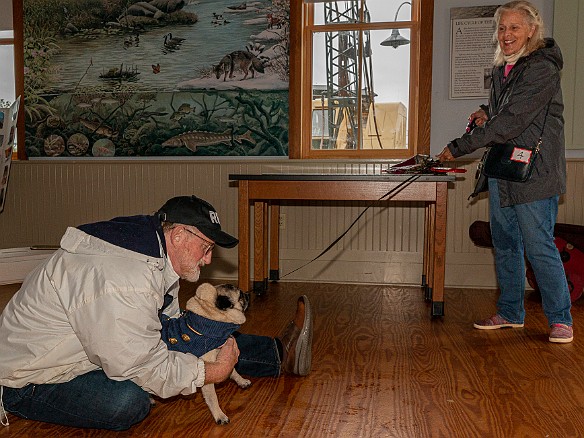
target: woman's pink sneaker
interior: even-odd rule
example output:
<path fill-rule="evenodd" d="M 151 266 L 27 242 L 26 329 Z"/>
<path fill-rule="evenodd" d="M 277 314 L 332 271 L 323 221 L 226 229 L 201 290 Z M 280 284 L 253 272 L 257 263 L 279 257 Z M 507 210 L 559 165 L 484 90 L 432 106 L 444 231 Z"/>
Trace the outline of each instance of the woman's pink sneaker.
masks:
<path fill-rule="evenodd" d="M 570 343 L 573 339 L 573 328 L 564 324 L 555 323 L 551 325 L 551 330 L 549 338 L 549 341 L 555 343 Z"/>
<path fill-rule="evenodd" d="M 474 328 L 484 330 L 491 330 L 505 328 L 520 328 L 524 327 L 524 323 L 512 323 L 506 320 L 497 314 L 483 320 L 477 321 L 473 324 Z"/>

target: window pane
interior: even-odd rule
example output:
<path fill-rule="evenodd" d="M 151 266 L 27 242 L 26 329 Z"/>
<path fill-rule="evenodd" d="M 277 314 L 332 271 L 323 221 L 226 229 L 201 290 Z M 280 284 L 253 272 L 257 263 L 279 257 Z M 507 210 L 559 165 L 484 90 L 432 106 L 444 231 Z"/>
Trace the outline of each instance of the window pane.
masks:
<path fill-rule="evenodd" d="M 13 29 L 12 0 L 0 0 L 0 31 L 4 31 L 11 30 Z M 1 32 L 0 33 L 0 37 L 6 37 L 3 35 L 1 35 Z M 12 35 L 9 36 L 12 38 Z"/>
<path fill-rule="evenodd" d="M 0 64 L 2 67 L 2 80 L 0 80 L 0 99 L 11 102 L 15 101 L 15 85 L 14 62 L 14 49 L 13 45 L 0 45 Z"/>
<path fill-rule="evenodd" d="M 363 149 L 407 149 L 407 123 L 409 102 L 410 78 L 410 45 L 406 44 L 397 47 L 383 46 L 379 43 L 387 39 L 388 31 L 370 31 L 371 55 L 364 64 L 363 76 L 366 83 L 365 89 L 369 89 L 371 97 L 369 105 L 366 109 L 363 142 Z M 410 34 L 409 29 L 399 29 L 399 34 L 409 40 Z"/>
<path fill-rule="evenodd" d="M 332 1 L 318 2 L 314 4 L 315 17 L 314 24 L 331 24 L 365 22 L 378 22 L 411 21 L 411 3 L 407 1 L 393 0 L 346 0 L 344 1 Z M 361 14 L 361 8 L 364 8 L 362 16 Z"/>
<path fill-rule="evenodd" d="M 369 12 L 371 22 L 376 22 L 411 21 L 411 3 L 409 2 L 397 0 L 367 0 L 366 5 Z"/>
<path fill-rule="evenodd" d="M 318 3 L 314 5 L 315 18 L 314 19 L 314 24 L 329 24 L 354 23 L 359 21 L 361 1 L 356 0 L 354 1 L 334 1 Z"/>
<path fill-rule="evenodd" d="M 407 117 L 409 101 L 410 53 L 409 44 L 394 47 L 381 44 L 387 37 L 391 30 L 363 31 L 318 32 L 313 34 L 312 131 L 312 149 L 407 149 Z M 399 34 L 409 41 L 409 29 L 399 29 Z"/>
<path fill-rule="evenodd" d="M 358 130 L 359 68 L 358 54 L 361 43 L 358 31 L 340 31 L 315 33 L 313 39 L 313 121 L 312 132 L 321 136 L 313 139 L 313 148 L 322 149 L 356 149 L 358 142 Z M 324 132 L 326 126 L 329 132 Z"/>

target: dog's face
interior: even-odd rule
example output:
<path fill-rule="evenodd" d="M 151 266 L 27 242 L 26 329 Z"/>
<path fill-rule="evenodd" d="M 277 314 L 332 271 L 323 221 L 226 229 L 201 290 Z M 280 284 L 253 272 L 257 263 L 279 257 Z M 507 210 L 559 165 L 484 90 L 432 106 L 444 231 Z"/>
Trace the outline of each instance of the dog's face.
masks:
<path fill-rule="evenodd" d="M 217 321 L 239 324 L 245 323 L 245 317 L 244 313 L 247 309 L 250 301 L 250 294 L 244 292 L 230 284 L 223 284 L 215 286 L 208 283 L 203 283 L 197 289 L 194 297 L 188 300 L 187 305 L 187 309 L 206 318 Z"/>
<path fill-rule="evenodd" d="M 242 291 L 233 285 L 229 284 L 223 284 L 215 286 L 217 294 L 216 297 L 216 306 L 219 310 L 226 311 L 230 309 L 234 309 L 244 313 L 248 308 L 250 300 L 250 294 Z"/>

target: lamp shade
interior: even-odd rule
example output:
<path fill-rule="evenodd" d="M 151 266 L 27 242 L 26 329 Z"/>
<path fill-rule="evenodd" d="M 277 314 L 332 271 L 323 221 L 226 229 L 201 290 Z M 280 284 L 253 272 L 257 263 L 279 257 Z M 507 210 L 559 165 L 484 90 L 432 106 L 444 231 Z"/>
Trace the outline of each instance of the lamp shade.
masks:
<path fill-rule="evenodd" d="M 380 45 L 385 46 L 390 46 L 394 48 L 396 48 L 400 46 L 409 44 L 410 40 L 404 37 L 400 34 L 398 29 L 393 29 L 391 33 L 390 37 L 389 37 L 380 43 Z"/>

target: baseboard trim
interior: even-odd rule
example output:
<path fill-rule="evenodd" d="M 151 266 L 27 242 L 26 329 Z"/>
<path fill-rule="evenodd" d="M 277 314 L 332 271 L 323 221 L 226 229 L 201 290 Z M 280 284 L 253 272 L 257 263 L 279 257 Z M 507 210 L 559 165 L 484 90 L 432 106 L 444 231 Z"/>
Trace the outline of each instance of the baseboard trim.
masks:
<path fill-rule="evenodd" d="M 311 282 L 313 278 L 320 277 L 318 281 L 329 282 L 377 284 L 400 284 L 415 285 L 420 284 L 422 268 L 418 254 L 402 253 L 397 258 L 387 255 L 381 260 L 366 260 L 367 269 L 363 269 L 363 262 L 358 256 L 356 260 L 343 260 L 346 255 L 340 254 L 336 257 L 336 264 L 344 263 L 340 272 L 346 273 L 342 278 L 338 275 L 325 275 L 330 261 L 319 261 L 306 268 L 304 278 L 295 278 L 294 274 L 287 278 L 282 278 L 281 281 L 302 281 Z M 469 261 L 468 255 L 462 256 L 449 254 L 447 260 L 445 287 L 497 288 L 492 256 L 475 257 L 481 260 Z M 0 285 L 7 284 L 21 283 L 29 272 L 55 252 L 55 248 L 37 247 L 0 249 Z M 214 263 L 205 269 L 205 275 L 209 278 L 227 278 L 232 280 L 237 278 L 237 259 L 232 257 L 214 259 Z M 284 251 L 280 264 L 280 275 L 285 274 L 306 261 L 300 257 L 289 257 L 295 255 L 293 251 Z"/>
<path fill-rule="evenodd" d="M 8 284 L 21 283 L 29 272 L 51 255 L 54 253 L 54 249 L 33 249 L 30 247 L 25 247 L 21 248 L 12 248 L 0 250 L 0 285 Z"/>

